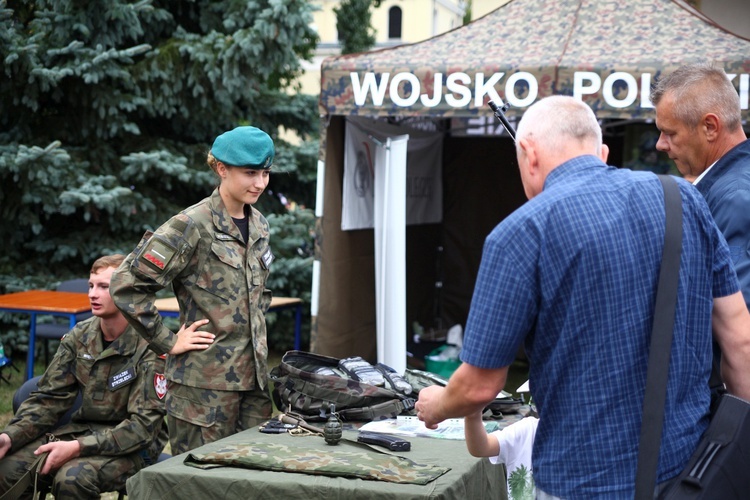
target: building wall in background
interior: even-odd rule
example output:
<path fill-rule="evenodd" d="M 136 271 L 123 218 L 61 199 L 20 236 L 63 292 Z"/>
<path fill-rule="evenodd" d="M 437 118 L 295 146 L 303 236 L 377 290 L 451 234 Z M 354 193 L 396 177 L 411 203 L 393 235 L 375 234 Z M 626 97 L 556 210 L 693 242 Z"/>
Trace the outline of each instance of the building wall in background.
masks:
<path fill-rule="evenodd" d="M 479 18 L 509 2 L 511 0 L 472 0 L 471 7 L 472 21 Z"/>
<path fill-rule="evenodd" d="M 372 12 L 371 23 L 376 32 L 376 45 L 373 50 L 410 43 L 416 43 L 458 27 L 462 25 L 466 5 L 463 0 L 383 0 L 380 6 Z M 303 63 L 306 72 L 299 80 L 302 86 L 302 93 L 317 95 L 320 91 L 320 67 L 324 58 L 340 54 L 334 9 L 340 4 L 340 0 L 315 0 L 311 2 L 319 8 L 313 15 L 313 24 L 320 38 L 319 44 L 313 61 Z M 401 36 L 396 38 L 389 37 L 389 16 L 393 8 L 401 10 Z M 502 4 L 508 0 L 501 0 Z"/>

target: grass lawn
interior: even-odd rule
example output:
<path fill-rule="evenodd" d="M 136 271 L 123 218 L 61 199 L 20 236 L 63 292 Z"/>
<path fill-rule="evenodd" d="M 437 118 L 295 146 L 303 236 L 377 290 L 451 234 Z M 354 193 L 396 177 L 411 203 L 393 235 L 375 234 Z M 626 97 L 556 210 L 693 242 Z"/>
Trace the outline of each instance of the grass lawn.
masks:
<path fill-rule="evenodd" d="M 15 358 L 13 364 L 18 370 L 13 369 L 9 364 L 3 367 L 1 372 L 3 379 L 0 383 L 0 429 L 4 428 L 9 421 L 12 415 L 12 398 L 14 393 L 22 384 L 24 380 L 26 367 L 25 357 L 21 358 Z M 38 362 L 35 366 L 34 371 L 35 375 L 41 375 L 45 368 L 44 363 Z"/>

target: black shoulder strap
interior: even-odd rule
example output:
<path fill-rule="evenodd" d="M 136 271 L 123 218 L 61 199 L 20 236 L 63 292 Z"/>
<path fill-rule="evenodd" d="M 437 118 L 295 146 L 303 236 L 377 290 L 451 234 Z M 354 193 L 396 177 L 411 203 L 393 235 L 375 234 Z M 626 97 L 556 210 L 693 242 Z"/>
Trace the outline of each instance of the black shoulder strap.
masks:
<path fill-rule="evenodd" d="M 658 284 L 649 353 L 649 357 L 638 456 L 635 489 L 635 500 L 653 499 L 656 481 L 659 453 L 663 426 L 665 401 L 676 305 L 682 241 L 682 207 L 680 191 L 677 182 L 669 176 L 658 175 L 664 190 L 666 218 L 665 239 Z"/>

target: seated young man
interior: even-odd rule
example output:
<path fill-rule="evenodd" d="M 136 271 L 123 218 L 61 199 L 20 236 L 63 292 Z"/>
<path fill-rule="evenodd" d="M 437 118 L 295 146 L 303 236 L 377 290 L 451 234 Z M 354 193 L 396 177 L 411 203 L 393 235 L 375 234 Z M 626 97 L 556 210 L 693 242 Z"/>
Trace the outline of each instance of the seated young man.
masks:
<path fill-rule="evenodd" d="M 99 257 L 90 270 L 89 295 L 93 316 L 75 326 L 61 341 L 58 351 L 39 382 L 38 388 L 23 404 L 0 436 L 0 496 L 9 490 L 24 474 L 39 455 L 48 453 L 39 471 L 39 481 L 45 485 L 51 484 L 52 492 L 57 499 L 99 498 L 101 492 L 114 491 L 123 488 L 127 479 L 145 466 L 155 462 L 167 441 L 164 401 L 166 382 L 164 375 L 164 360 L 147 348 L 148 344 L 128 324 L 110 297 L 109 288 L 111 274 L 125 258 L 121 255 Z M 73 406 L 80 391 L 83 405 L 72 415 L 71 422 L 55 429 L 59 418 Z M 23 495 L 32 498 L 34 478 Z"/>

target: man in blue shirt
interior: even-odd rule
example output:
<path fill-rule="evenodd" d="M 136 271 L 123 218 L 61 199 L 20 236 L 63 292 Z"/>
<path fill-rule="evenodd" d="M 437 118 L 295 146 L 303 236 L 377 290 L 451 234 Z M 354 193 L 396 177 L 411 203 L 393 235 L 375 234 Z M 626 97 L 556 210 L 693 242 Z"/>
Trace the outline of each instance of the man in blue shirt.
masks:
<path fill-rule="evenodd" d="M 504 386 L 508 368 L 523 340 L 530 360 L 530 384 L 540 419 L 533 451 L 534 480 L 541 496 L 569 498 L 633 498 L 651 326 L 665 230 L 663 192 L 658 178 L 651 173 L 612 168 L 605 164 L 607 149 L 602 145 L 601 130 L 590 107 L 571 97 L 555 96 L 541 100 L 527 110 L 518 127 L 516 143 L 520 174 L 529 201 L 498 225 L 486 239 L 465 334 L 461 365 L 446 386 L 422 389 L 417 406 L 418 416 L 432 429 L 444 419 L 473 413 L 493 399 Z M 708 425 L 712 327 L 724 354 L 722 370 L 729 392 L 750 399 L 750 314 L 744 304 L 727 245 L 713 221 L 703 198 L 687 181 L 678 180 L 683 204 L 683 242 L 674 333 L 657 482 L 663 483 L 680 473 Z"/>
<path fill-rule="evenodd" d="M 693 183 L 705 198 L 717 225 L 727 241 L 746 304 L 750 309 L 750 145 L 742 126 L 739 95 L 723 70 L 706 64 L 686 65 L 659 80 L 650 95 L 656 110 L 656 124 L 661 133 L 656 148 L 667 153 L 684 176 L 695 179 Z"/>

